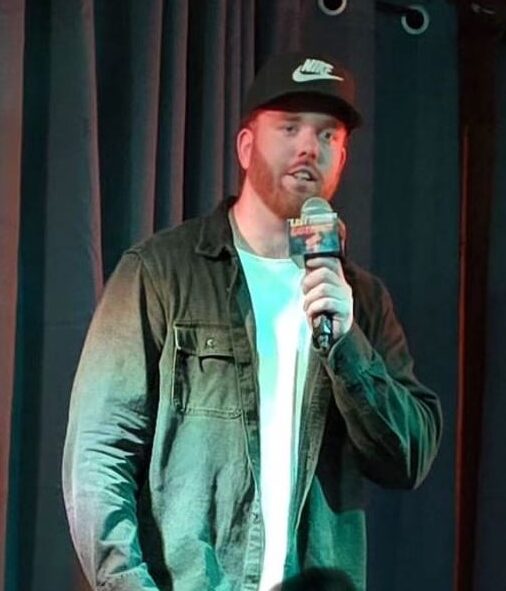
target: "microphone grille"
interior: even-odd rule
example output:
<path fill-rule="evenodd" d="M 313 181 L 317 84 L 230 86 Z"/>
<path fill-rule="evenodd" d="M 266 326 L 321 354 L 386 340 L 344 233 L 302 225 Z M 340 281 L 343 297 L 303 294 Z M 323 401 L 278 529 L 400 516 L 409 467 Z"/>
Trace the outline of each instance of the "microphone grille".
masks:
<path fill-rule="evenodd" d="M 304 202 L 301 211 L 301 215 L 304 217 L 314 215 L 320 215 L 324 214 L 333 213 L 332 207 L 330 205 L 326 200 L 320 197 L 311 197 Z"/>

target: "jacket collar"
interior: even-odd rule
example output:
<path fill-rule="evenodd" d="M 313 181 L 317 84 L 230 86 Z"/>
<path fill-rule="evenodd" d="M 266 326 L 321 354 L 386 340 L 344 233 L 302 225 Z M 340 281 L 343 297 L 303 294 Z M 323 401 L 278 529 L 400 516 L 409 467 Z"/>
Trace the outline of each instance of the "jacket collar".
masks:
<path fill-rule="evenodd" d="M 228 212 L 237 199 L 237 196 L 228 196 L 220 202 L 216 208 L 207 216 L 203 217 L 198 241 L 195 248 L 195 253 L 217 259 L 224 253 L 234 256 L 236 253 L 234 246 L 232 230 L 228 218 Z M 353 281 L 356 274 L 355 266 L 347 257 L 343 257 L 342 259 L 344 273 L 347 279 Z"/>
<path fill-rule="evenodd" d="M 213 258 L 219 258 L 223 251 L 231 255 L 235 253 L 232 230 L 228 218 L 228 211 L 238 197 L 231 196 L 224 199 L 215 209 L 211 214 L 203 218 L 199 238 L 195 250 L 196 253 Z"/>

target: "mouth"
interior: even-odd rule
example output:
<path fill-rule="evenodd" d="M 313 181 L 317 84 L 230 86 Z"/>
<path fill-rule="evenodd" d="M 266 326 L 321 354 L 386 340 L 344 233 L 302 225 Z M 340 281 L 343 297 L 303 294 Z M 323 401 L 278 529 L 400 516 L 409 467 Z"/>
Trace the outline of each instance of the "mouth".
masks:
<path fill-rule="evenodd" d="M 299 167 L 287 173 L 291 176 L 297 180 L 303 182 L 315 182 L 317 179 L 317 175 L 315 171 L 308 167 Z"/>

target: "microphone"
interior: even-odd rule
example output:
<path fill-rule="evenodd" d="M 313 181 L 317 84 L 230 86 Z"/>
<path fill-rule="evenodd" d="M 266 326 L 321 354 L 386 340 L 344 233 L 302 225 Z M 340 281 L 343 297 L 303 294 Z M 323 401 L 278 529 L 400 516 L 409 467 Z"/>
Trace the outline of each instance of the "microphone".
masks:
<path fill-rule="evenodd" d="M 292 218 L 287 220 L 289 237 L 289 254 L 299 267 L 306 266 L 307 259 L 324 256 L 344 257 L 344 225 L 340 224 L 337 213 L 333 211 L 330 205 L 325 199 L 318 197 L 312 197 L 305 201 L 301 210 L 300 218 Z M 312 318 L 313 338 L 314 345 L 325 353 L 329 351 L 332 341 L 332 314 L 322 313 Z"/>

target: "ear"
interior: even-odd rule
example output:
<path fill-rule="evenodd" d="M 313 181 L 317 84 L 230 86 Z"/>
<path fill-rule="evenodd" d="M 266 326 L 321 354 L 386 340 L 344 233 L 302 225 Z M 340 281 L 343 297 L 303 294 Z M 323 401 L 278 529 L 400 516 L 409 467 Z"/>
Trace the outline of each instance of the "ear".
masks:
<path fill-rule="evenodd" d="M 347 159 L 348 152 L 347 147 L 347 143 L 345 143 L 341 148 L 340 154 L 339 169 L 339 173 L 340 175 L 346 163 Z"/>
<path fill-rule="evenodd" d="M 254 138 L 254 134 L 252 130 L 248 127 L 244 127 L 238 132 L 236 140 L 236 149 L 239 162 L 243 170 L 247 170 L 249 166 L 251 158 L 252 149 Z"/>

